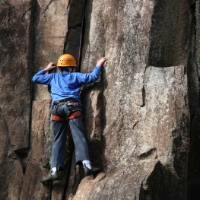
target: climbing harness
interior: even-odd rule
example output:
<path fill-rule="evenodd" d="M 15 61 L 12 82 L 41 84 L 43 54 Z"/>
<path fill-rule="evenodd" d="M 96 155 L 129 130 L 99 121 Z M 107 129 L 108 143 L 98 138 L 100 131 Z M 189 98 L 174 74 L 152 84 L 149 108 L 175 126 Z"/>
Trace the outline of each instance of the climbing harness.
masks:
<path fill-rule="evenodd" d="M 68 117 L 67 119 L 66 119 L 58 115 L 53 115 L 52 113 L 51 117 L 51 120 L 54 121 L 63 121 L 75 119 L 81 117 L 81 112 L 79 111 L 78 111 L 71 113 Z"/>

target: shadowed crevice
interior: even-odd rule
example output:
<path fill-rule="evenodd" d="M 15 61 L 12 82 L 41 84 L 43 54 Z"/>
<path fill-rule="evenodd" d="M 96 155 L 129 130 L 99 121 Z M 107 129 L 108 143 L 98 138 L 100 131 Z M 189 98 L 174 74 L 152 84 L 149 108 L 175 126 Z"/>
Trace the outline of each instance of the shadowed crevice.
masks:
<path fill-rule="evenodd" d="M 192 32 L 191 37 L 190 52 L 188 62 L 187 75 L 188 73 L 188 88 L 190 112 L 190 140 L 191 138 L 190 147 L 189 157 L 188 176 L 188 200 L 196 200 L 197 195 L 199 195 L 200 185 L 200 161 L 199 157 L 200 151 L 200 139 L 199 135 L 200 129 L 200 107 L 199 84 L 199 74 L 198 70 L 199 66 L 199 53 L 200 49 L 199 42 L 200 36 L 199 27 L 199 7 L 200 3 L 199 0 L 198 1 L 194 2 L 196 1 L 191 2 L 192 18 L 192 23 L 191 30 Z"/>
<path fill-rule="evenodd" d="M 190 27 L 189 28 L 190 15 L 188 12 L 188 7 L 189 5 L 188 0 L 178 1 L 180 0 L 167 0 L 159 1 L 161 0 L 156 0 L 155 5 L 154 12 L 152 18 L 152 26 L 150 32 L 150 45 L 148 65 L 151 66 L 164 67 L 173 66 L 177 66 L 186 62 L 187 56 L 186 48 L 187 49 Z"/>
<path fill-rule="evenodd" d="M 74 55 L 78 62 L 79 69 L 80 71 L 81 58 L 83 42 L 84 35 L 85 17 L 85 13 L 87 1 L 85 0 L 79 0 L 75 1 L 70 1 L 69 8 L 68 17 L 69 15 L 68 24 L 68 29 L 67 34 L 65 39 L 64 48 L 64 53 L 70 53 L 73 55 Z"/>
<path fill-rule="evenodd" d="M 84 34 L 85 26 L 85 13 L 87 2 L 86 0 L 79 0 L 75 1 L 71 0 L 67 8 L 68 12 L 68 17 L 69 15 L 68 22 L 67 33 L 65 39 L 63 53 L 69 53 L 75 56 L 76 59 L 78 64 L 79 70 L 80 71 L 81 58 L 83 43 Z M 62 200 L 64 200 L 68 198 L 70 194 L 71 193 L 75 193 L 78 186 L 80 180 L 77 182 L 74 180 L 77 179 L 80 174 L 77 174 L 75 170 L 74 155 L 74 147 L 71 136 L 70 138 L 69 136 L 67 142 L 68 143 L 67 148 L 68 155 L 67 156 L 68 160 L 66 163 L 66 170 L 67 172 L 64 185 L 62 196 Z"/>
<path fill-rule="evenodd" d="M 148 199 L 157 200 L 167 200 L 171 199 L 182 200 L 186 200 L 186 194 L 185 196 L 186 191 L 183 190 L 179 187 L 183 187 L 180 184 L 182 180 L 177 177 L 176 174 L 173 174 L 172 171 L 169 166 L 163 166 L 162 162 L 157 162 L 151 174 L 150 174 L 145 182 L 143 182 L 140 189 L 139 200 L 150 200 Z"/>

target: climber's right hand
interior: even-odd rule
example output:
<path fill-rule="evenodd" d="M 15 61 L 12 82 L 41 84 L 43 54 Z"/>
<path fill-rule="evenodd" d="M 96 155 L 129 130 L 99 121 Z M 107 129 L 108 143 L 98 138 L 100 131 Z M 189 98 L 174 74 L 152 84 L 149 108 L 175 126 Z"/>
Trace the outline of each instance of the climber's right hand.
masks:
<path fill-rule="evenodd" d="M 49 71 L 57 67 L 56 66 L 53 62 L 50 62 L 44 69 L 44 71 Z"/>
<path fill-rule="evenodd" d="M 100 58 L 97 62 L 97 65 L 103 67 L 105 67 L 107 60 L 105 57 Z"/>

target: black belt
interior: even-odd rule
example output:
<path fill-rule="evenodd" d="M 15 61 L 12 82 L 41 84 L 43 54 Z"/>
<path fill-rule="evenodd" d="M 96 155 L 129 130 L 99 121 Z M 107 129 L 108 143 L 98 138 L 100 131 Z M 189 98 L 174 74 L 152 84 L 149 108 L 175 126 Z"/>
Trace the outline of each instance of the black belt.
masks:
<path fill-rule="evenodd" d="M 53 103 L 54 105 L 59 104 L 63 104 L 76 106 L 81 105 L 79 101 L 72 99 L 61 99 L 63 100 L 54 101 Z"/>

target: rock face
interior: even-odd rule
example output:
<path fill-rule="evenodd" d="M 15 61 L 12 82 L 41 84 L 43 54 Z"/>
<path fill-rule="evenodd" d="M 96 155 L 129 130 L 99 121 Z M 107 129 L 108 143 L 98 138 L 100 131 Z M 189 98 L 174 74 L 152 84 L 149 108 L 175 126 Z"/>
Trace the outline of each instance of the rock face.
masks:
<path fill-rule="evenodd" d="M 21 189 L 23 173 L 23 158 L 27 153 L 26 149 L 29 147 L 30 131 L 29 127 L 31 111 L 31 92 L 29 63 L 27 58 L 29 57 L 29 35 L 30 17 L 27 13 L 30 6 L 30 1 L 12 3 L 8 4 L 1 1 L 0 12 L 0 31 L 1 39 L 0 44 L 1 48 L 0 52 L 1 68 L 0 76 L 1 80 L 0 86 L 1 90 L 0 122 L 1 126 L 0 131 L 1 144 L 0 153 L 1 181 L 0 185 L 1 191 L 1 199 L 6 199 L 6 197 L 13 199 L 17 199 Z M 13 181 L 9 180 L 11 176 Z M 20 156 L 20 159 L 16 159 Z"/>
<path fill-rule="evenodd" d="M 115 199 L 138 200 L 193 200 L 200 187 L 200 179 L 199 142 L 198 133 L 200 128 L 199 123 L 199 47 L 199 1 L 183 0 L 106 0 L 79 0 L 75 1 L 35 0 L 21 1 L 5 0 L 0 2 L 0 47 L 0 86 L 1 90 L 0 97 L 1 102 L 0 111 L 0 167 L 2 172 L 0 176 L 0 199 L 16 200 L 36 199 L 85 200 Z M 97 83 L 82 89 L 82 100 L 85 107 L 84 111 L 87 134 L 90 139 L 91 157 L 94 164 L 103 168 L 103 172 L 93 179 L 89 176 L 74 183 L 74 177 L 79 178 L 75 170 L 71 145 L 69 149 L 65 182 L 59 186 L 43 187 L 40 183 L 41 177 L 47 173 L 51 149 L 50 100 L 48 89 L 44 86 L 32 86 L 31 77 L 40 67 L 44 67 L 50 61 L 56 62 L 57 58 L 63 52 L 72 52 L 79 62 L 81 71 L 86 72 L 93 69 L 98 58 L 105 55 L 108 59 L 108 64 Z"/>

